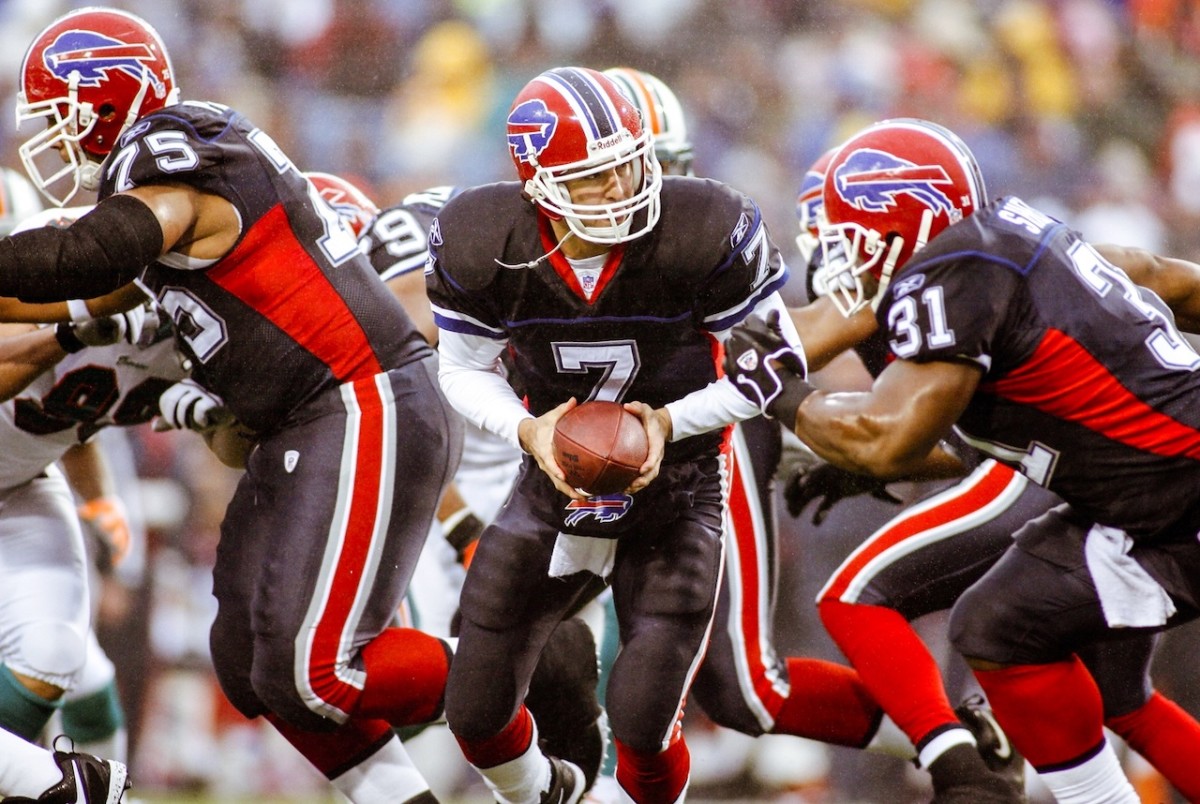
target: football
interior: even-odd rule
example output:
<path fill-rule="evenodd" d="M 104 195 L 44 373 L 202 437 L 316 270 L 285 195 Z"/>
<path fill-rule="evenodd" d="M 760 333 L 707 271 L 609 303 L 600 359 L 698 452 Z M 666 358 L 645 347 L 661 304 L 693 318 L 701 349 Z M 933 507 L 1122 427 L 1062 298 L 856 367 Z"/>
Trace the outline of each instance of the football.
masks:
<path fill-rule="evenodd" d="M 591 401 L 580 404 L 565 414 L 556 425 L 553 441 L 555 458 L 565 474 L 567 482 L 590 496 L 617 493 L 624 490 L 638 475 L 641 466 L 648 454 L 648 439 L 641 419 L 626 410 L 620 403 L 607 401 Z"/>

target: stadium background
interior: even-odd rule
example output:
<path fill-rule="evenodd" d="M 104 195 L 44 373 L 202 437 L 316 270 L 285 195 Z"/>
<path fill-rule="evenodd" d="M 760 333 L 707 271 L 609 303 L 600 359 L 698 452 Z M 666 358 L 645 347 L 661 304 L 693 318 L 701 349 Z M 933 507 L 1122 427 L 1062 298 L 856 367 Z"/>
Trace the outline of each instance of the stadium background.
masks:
<path fill-rule="evenodd" d="M 976 152 L 992 195 L 1015 193 L 1078 227 L 1089 239 L 1138 245 L 1196 261 L 1200 252 L 1200 4 L 1183 0 L 321 0 L 130 0 L 108 4 L 136 12 L 156 26 L 170 48 L 184 97 L 218 101 L 239 109 L 271 134 L 300 167 L 352 176 L 384 206 L 428 185 L 481 183 L 511 177 L 502 131 L 509 100 L 529 78 L 551 65 L 636 66 L 667 80 L 684 103 L 699 173 L 728 182 L 757 199 L 779 244 L 793 257 L 794 197 L 801 173 L 822 151 L 862 124 L 890 116 L 923 116 L 955 129 Z M 221 516 L 237 474 L 214 463 L 196 437 L 142 429 L 111 441 L 143 502 L 147 538 L 103 594 L 101 635 L 119 665 L 130 719 L 135 796 L 153 801 L 327 801 L 320 780 L 267 730 L 245 723 L 222 702 L 208 670 L 207 626 L 213 612 L 208 575 Z M 781 737 L 754 741 L 710 730 L 691 712 L 688 725 L 695 770 L 692 799 L 902 803 L 928 799 L 924 779 L 901 763 Z M 863 534 L 852 528 L 855 501 L 842 504 L 819 530 L 783 514 L 785 567 L 777 620 L 781 650 L 838 658 L 812 613 L 812 597 L 822 581 Z M 49 0 L 0 0 L 0 89 L 10 108 L 21 57 L 31 37 L 55 15 L 84 4 Z M 1167 638 L 1154 671 L 1159 685 L 1193 712 L 1200 712 L 1200 689 L 1187 672 L 1196 665 L 1193 628 Z M 434 734 L 414 750 L 444 799 L 481 797 L 481 789 L 456 761 L 454 745 Z M 1136 756 L 1127 763 L 1151 801 L 1171 801 Z M 0 123 L 2 164 L 16 166 L 17 130 Z M 946 673 L 956 689 L 970 685 L 959 662 L 947 656 Z M 936 616 L 922 625 L 939 646 L 941 621 Z"/>

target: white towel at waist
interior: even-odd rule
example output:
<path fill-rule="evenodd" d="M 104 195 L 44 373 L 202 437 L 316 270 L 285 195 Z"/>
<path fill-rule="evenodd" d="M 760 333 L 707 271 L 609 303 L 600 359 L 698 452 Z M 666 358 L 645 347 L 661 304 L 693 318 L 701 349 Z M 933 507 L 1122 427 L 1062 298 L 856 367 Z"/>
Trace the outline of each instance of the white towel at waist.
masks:
<path fill-rule="evenodd" d="M 1095 524 L 1088 533 L 1085 545 L 1085 557 L 1109 627 L 1150 627 L 1162 625 L 1177 609 L 1163 587 L 1128 553 L 1134 542 L 1123 530 Z"/>
<path fill-rule="evenodd" d="M 618 540 L 565 534 L 560 532 L 557 537 L 551 558 L 548 573 L 550 577 L 562 577 L 581 571 L 588 571 L 603 578 L 607 577 L 613 571 Z"/>

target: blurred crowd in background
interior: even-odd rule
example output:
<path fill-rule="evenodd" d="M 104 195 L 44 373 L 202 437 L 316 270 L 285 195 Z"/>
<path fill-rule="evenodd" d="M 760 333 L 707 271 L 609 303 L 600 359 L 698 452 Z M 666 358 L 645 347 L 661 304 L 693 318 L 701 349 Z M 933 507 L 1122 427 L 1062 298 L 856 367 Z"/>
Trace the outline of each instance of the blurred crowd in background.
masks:
<path fill-rule="evenodd" d="M 696 171 L 744 190 L 760 204 L 777 241 L 793 258 L 794 198 L 802 173 L 822 152 L 865 123 L 896 116 L 924 116 L 956 130 L 976 153 L 992 195 L 1016 194 L 1072 224 L 1095 242 L 1120 242 L 1200 261 L 1200 3 L 1181 0 L 393 0 L 126 0 L 106 4 L 134 11 L 156 26 L 171 50 L 182 96 L 232 105 L 268 132 L 302 169 L 337 173 L 359 182 L 382 207 L 429 185 L 482 183 L 513 178 L 502 129 L 509 102 L 524 82 L 551 65 L 634 66 L 663 78 L 681 98 L 696 153 Z M 212 612 L 209 574 L 220 518 L 237 475 L 209 458 L 198 437 L 143 429 L 112 440 L 134 462 L 147 539 L 106 591 L 100 632 L 118 666 L 131 722 L 133 775 L 140 790 L 198 788 L 216 796 L 319 795 L 323 787 L 298 757 L 224 706 L 207 670 L 207 631 Z M 919 801 L 918 781 L 899 763 L 837 750 L 716 735 L 693 723 L 696 772 L 693 797 L 726 793 L 809 801 Z M 781 651 L 838 657 L 812 614 L 816 588 L 864 534 L 839 532 L 836 511 L 820 529 L 781 513 L 787 571 L 778 616 Z M 83 4 L 53 0 L 0 0 L 0 94 L 12 100 L 22 54 L 31 37 L 56 15 Z M 1163 690 L 1195 712 L 1199 696 L 1170 670 L 1187 662 L 1184 630 L 1161 653 Z M 17 167 L 18 130 L 0 123 L 0 162 Z"/>

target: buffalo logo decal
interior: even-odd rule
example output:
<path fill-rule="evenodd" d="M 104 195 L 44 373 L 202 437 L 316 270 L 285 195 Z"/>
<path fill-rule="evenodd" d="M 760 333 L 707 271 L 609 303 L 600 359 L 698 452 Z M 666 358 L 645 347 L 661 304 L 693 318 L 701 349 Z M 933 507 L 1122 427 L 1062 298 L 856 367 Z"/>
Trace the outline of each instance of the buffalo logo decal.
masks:
<path fill-rule="evenodd" d="M 835 171 L 835 187 L 840 196 L 853 207 L 868 212 L 884 212 L 897 205 L 897 196 L 909 195 L 928 207 L 937 215 L 943 213 L 950 215 L 955 207 L 939 186 L 951 186 L 952 180 L 940 165 L 918 165 L 885 152 L 872 149 L 861 149 L 851 154 Z"/>
<path fill-rule="evenodd" d="M 603 523 L 614 522 L 624 517 L 632 505 L 633 501 L 632 497 L 626 494 L 592 496 L 581 500 L 573 500 L 566 505 L 567 514 L 564 521 L 566 526 L 573 526 L 589 518 L 593 518 L 598 522 Z"/>
<path fill-rule="evenodd" d="M 141 43 L 128 43 L 90 31 L 73 30 L 62 33 L 42 54 L 45 67 L 54 75 L 66 83 L 72 73 L 79 73 L 79 85 L 83 87 L 98 87 L 109 78 L 109 70 L 122 72 L 139 81 L 149 78 L 157 97 L 163 97 L 166 91 L 165 85 L 145 64 L 155 62 L 156 56 L 147 44 Z"/>
<path fill-rule="evenodd" d="M 533 162 L 549 144 L 553 137 L 558 123 L 558 116 L 548 108 L 542 99 L 531 99 L 519 105 L 510 112 L 507 120 L 508 132 L 507 137 L 509 146 L 515 158 L 521 162 Z"/>

